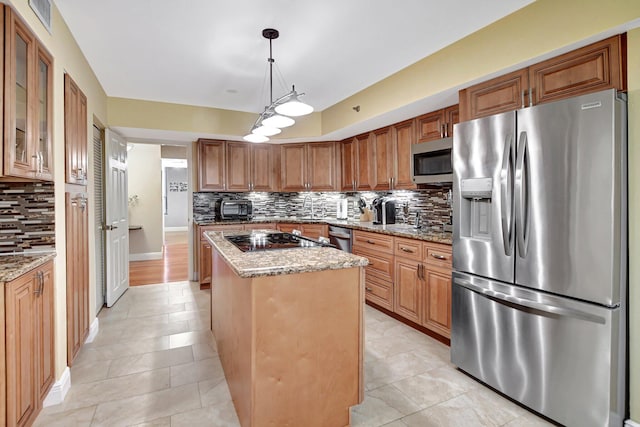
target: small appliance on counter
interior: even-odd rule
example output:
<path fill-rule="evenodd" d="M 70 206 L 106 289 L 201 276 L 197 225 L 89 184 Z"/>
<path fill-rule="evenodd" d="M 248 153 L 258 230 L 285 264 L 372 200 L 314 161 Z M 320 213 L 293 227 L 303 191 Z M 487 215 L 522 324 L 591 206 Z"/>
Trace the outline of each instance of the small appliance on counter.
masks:
<path fill-rule="evenodd" d="M 342 199 L 338 199 L 336 203 L 336 219 L 340 220 L 344 220 L 348 219 L 348 199 L 344 198 Z"/>
<path fill-rule="evenodd" d="M 373 215 L 373 224 L 380 224 L 384 225 L 391 224 L 395 224 L 395 218 L 396 214 L 395 209 L 395 200 L 385 197 L 379 197 L 374 199 L 372 203 Z"/>
<path fill-rule="evenodd" d="M 250 219 L 252 216 L 252 203 L 250 200 L 229 198 L 221 198 L 216 201 L 215 208 L 215 214 L 216 220 L 239 220 Z"/>

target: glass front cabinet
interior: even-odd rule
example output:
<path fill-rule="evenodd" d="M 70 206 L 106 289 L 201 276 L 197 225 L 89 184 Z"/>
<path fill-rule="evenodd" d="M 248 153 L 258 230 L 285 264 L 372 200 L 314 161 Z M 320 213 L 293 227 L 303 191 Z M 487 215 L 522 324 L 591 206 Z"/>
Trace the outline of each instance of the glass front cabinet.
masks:
<path fill-rule="evenodd" d="M 53 59 L 14 11 L 10 7 L 4 6 L 4 34 L 5 38 L 4 67 L 5 72 L 4 89 L 4 153 L 3 176 L 53 181 L 52 110 L 52 97 Z"/>

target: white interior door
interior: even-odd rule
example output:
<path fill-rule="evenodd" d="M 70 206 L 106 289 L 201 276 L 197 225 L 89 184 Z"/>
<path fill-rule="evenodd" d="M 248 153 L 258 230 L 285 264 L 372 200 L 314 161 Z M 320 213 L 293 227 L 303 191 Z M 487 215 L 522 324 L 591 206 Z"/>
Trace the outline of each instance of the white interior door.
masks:
<path fill-rule="evenodd" d="M 104 191 L 106 196 L 105 205 L 106 254 L 106 307 L 112 307 L 118 299 L 129 288 L 129 277 L 128 206 L 127 144 L 121 136 L 111 130 L 107 129 L 105 133 L 105 185 Z"/>

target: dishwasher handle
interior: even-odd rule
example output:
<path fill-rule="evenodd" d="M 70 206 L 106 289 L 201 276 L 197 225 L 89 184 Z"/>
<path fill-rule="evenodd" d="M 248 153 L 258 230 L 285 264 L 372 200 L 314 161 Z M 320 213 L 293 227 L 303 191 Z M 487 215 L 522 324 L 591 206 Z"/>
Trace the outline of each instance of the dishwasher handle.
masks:
<path fill-rule="evenodd" d="M 330 232 L 328 233 L 330 237 L 334 237 L 344 239 L 351 239 L 351 235 L 346 233 L 334 232 Z"/>

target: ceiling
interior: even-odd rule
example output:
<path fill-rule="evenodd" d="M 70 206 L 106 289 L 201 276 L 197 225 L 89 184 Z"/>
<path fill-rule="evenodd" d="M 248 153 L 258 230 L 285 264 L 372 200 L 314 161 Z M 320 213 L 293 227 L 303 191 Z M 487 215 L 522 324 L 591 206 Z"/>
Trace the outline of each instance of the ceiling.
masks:
<path fill-rule="evenodd" d="M 269 42 L 260 35 L 265 27 L 280 30 L 280 37 L 273 41 L 274 74 L 273 93 L 274 99 L 287 92 L 294 83 L 298 91 L 306 93 L 303 100 L 321 111 L 458 40 L 532 2 L 534 0 L 461 0 L 453 1 L 431 0 L 399 0 L 394 2 L 378 0 L 247 0 L 237 1 L 191 0 L 184 2 L 169 0 L 138 1 L 124 0 L 91 1 L 83 0 L 54 0 L 57 6 L 108 96 L 184 104 L 258 113 L 269 103 L 268 66 Z M 180 135 L 167 135 L 167 140 Z"/>

